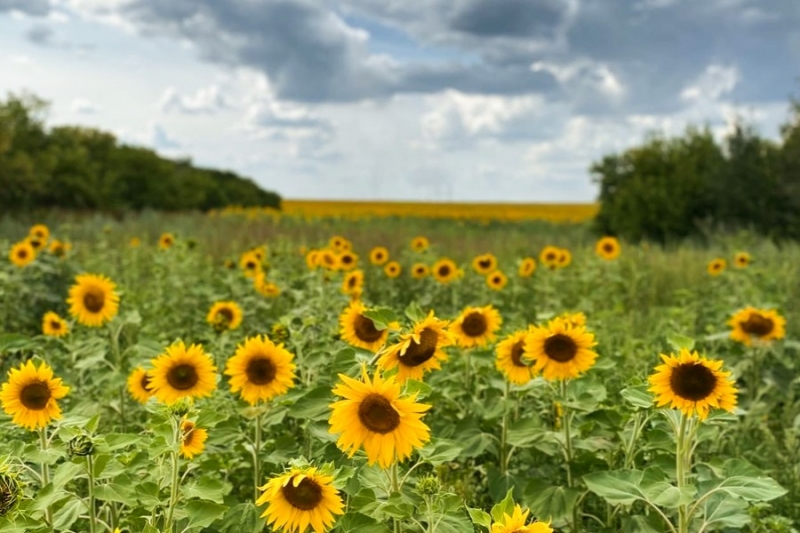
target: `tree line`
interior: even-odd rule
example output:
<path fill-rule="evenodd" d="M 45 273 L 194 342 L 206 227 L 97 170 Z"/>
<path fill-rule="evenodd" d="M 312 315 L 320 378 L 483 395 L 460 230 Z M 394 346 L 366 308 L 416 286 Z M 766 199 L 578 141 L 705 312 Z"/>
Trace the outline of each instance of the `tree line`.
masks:
<path fill-rule="evenodd" d="M 155 209 L 171 211 L 186 210 L 207 210 L 231 205 L 280 207 L 281 196 L 273 192 L 263 190 L 251 180 L 231 172 L 196 167 L 188 160 L 175 160 L 162 157 L 150 149 L 120 143 L 112 134 L 97 129 L 72 126 L 45 127 L 44 120 L 48 106 L 46 102 L 32 95 L 12 95 L 0 102 L 0 210 L 7 211 L 54 208 L 104 210 L 109 211 Z"/>

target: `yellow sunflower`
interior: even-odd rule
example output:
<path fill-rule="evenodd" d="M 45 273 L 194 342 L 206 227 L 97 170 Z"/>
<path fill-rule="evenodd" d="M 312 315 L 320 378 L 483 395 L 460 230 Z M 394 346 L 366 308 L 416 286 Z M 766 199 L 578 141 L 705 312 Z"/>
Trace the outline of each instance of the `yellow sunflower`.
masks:
<path fill-rule="evenodd" d="M 422 236 L 418 236 L 411 240 L 411 249 L 416 252 L 421 252 L 425 250 L 429 247 L 429 241 L 426 237 Z"/>
<path fill-rule="evenodd" d="M 518 276 L 525 278 L 530 277 L 535 272 L 537 264 L 535 259 L 530 257 L 525 257 L 520 263 L 518 271 Z"/>
<path fill-rule="evenodd" d="M 201 453 L 204 449 L 206 441 L 208 437 L 208 433 L 206 429 L 198 428 L 194 422 L 186 419 L 181 422 L 181 435 L 180 454 L 185 458 L 190 460 L 195 456 Z"/>
<path fill-rule="evenodd" d="M 50 236 L 50 232 L 48 227 L 43 224 L 36 224 L 30 228 L 29 233 L 29 237 L 36 239 L 42 243 L 46 243 Z"/>
<path fill-rule="evenodd" d="M 598 240 L 595 247 L 595 251 L 598 256 L 605 260 L 614 260 L 619 256 L 621 249 L 619 242 L 615 237 L 607 236 Z"/>
<path fill-rule="evenodd" d="M 146 403 L 153 394 L 150 383 L 151 379 L 148 372 L 141 366 L 133 370 L 127 380 L 127 388 L 132 397 L 138 402 L 143 404 Z"/>
<path fill-rule="evenodd" d="M 258 506 L 267 505 L 266 509 L 261 516 L 273 530 L 289 533 L 304 533 L 309 527 L 316 533 L 324 533 L 332 527 L 336 520 L 335 515 L 344 515 L 344 504 L 335 487 L 333 477 L 324 474 L 314 467 L 299 468 L 295 467 L 288 472 L 274 477 L 261 488 L 265 492 L 255 501 Z"/>
<path fill-rule="evenodd" d="M 473 269 L 479 274 L 486 275 L 496 270 L 498 262 L 495 256 L 489 252 L 475 257 L 472 262 Z"/>
<path fill-rule="evenodd" d="M 389 258 L 389 254 L 388 249 L 382 246 L 374 247 L 370 252 L 370 262 L 374 265 L 380 266 L 384 264 Z"/>
<path fill-rule="evenodd" d="M 175 239 L 174 235 L 170 233 L 164 233 L 160 236 L 158 245 L 160 249 L 165 250 L 170 248 L 173 246 Z"/>
<path fill-rule="evenodd" d="M 108 278 L 102 275 L 82 274 L 75 278 L 76 283 L 70 288 L 67 302 L 70 306 L 69 312 L 80 323 L 89 327 L 99 327 L 111 320 L 117 315 L 119 304 L 119 297 L 116 291 L 116 285 Z"/>
<path fill-rule="evenodd" d="M 560 249 L 558 258 L 556 263 L 558 268 L 565 268 L 571 264 L 572 260 L 572 256 L 571 252 L 567 249 Z"/>
<path fill-rule="evenodd" d="M 412 277 L 415 279 L 422 279 L 426 277 L 430 274 L 430 270 L 428 266 L 422 263 L 416 263 L 412 266 L 411 271 Z"/>
<path fill-rule="evenodd" d="M 305 255 L 305 259 L 306 265 L 309 269 L 313 270 L 320 266 L 320 253 L 317 249 L 312 249 Z"/>
<path fill-rule="evenodd" d="M 243 253 L 240 257 L 239 264 L 245 276 L 251 278 L 255 278 L 262 270 L 262 264 L 260 259 L 258 259 L 258 255 L 253 253 L 251 250 Z"/>
<path fill-rule="evenodd" d="M 25 239 L 37 253 L 44 249 L 46 242 L 41 240 L 36 237 L 30 236 Z"/>
<path fill-rule="evenodd" d="M 458 345 L 465 348 L 469 348 L 479 346 L 483 347 L 490 341 L 494 341 L 497 332 L 502 324 L 502 319 L 498 311 L 491 304 L 484 307 L 469 307 L 465 308 L 456 320 L 450 325 L 449 330 L 454 336 Z"/>
<path fill-rule="evenodd" d="M 401 335 L 397 343 L 393 344 L 379 360 L 378 365 L 382 370 L 398 369 L 396 379 L 399 383 L 403 383 L 408 379 L 421 380 L 426 372 L 441 368 L 441 362 L 446 361 L 448 357 L 443 348 L 453 345 L 455 341 L 451 333 L 447 330 L 448 322 L 435 317 L 431 310 L 426 318 L 414 324 L 412 331 Z"/>
<path fill-rule="evenodd" d="M 132 237 L 129 242 L 130 247 L 134 248 L 138 248 L 141 244 L 141 239 L 137 237 Z"/>
<path fill-rule="evenodd" d="M 734 266 L 739 269 L 745 268 L 749 265 L 751 261 L 751 257 L 749 253 L 745 252 L 739 252 L 735 255 L 734 262 Z"/>
<path fill-rule="evenodd" d="M 496 349 L 496 359 L 495 364 L 496 368 L 504 374 L 510 382 L 519 385 L 523 385 L 529 381 L 533 377 L 534 373 L 531 367 L 524 359 L 525 351 L 525 340 L 527 335 L 527 331 L 518 331 L 508 336 L 497 344 Z"/>
<path fill-rule="evenodd" d="M 448 258 L 442 258 L 435 263 L 431 269 L 432 274 L 436 281 L 443 284 L 448 284 L 459 277 L 459 273 L 458 268 L 454 261 Z"/>
<path fill-rule="evenodd" d="M 226 330 L 235 330 L 241 325 L 243 317 L 243 313 L 239 305 L 232 301 L 222 301 L 213 303 L 207 315 L 206 320 L 218 333 Z"/>
<path fill-rule="evenodd" d="M 384 270 L 385 275 L 390 278 L 396 278 L 400 276 L 402 269 L 401 265 L 396 261 L 390 261 L 385 265 Z"/>
<path fill-rule="evenodd" d="M 362 270 L 358 269 L 347 273 L 344 278 L 342 283 L 341 290 L 343 293 L 351 296 L 356 296 L 360 295 L 363 289 L 364 278 L 364 274 Z"/>
<path fill-rule="evenodd" d="M 358 256 L 351 251 L 347 250 L 342 252 L 338 256 L 337 260 L 339 267 L 339 269 L 343 271 L 349 271 L 355 269 L 358 263 Z"/>
<path fill-rule="evenodd" d="M 486 276 L 486 283 L 488 287 L 494 290 L 498 291 L 503 289 L 506 285 L 508 280 L 505 274 L 501 270 L 497 270 Z"/>
<path fill-rule="evenodd" d="M 338 257 L 334 251 L 328 249 L 324 249 L 319 252 L 318 261 L 319 265 L 330 271 L 338 270 L 339 266 Z"/>
<path fill-rule="evenodd" d="M 265 275 L 262 271 L 254 278 L 254 287 L 260 294 L 269 298 L 273 298 L 280 295 L 280 288 L 274 283 L 267 280 Z"/>
<path fill-rule="evenodd" d="M 722 371 L 722 360 L 710 360 L 686 349 L 681 349 L 679 355 L 659 355 L 665 363 L 656 367 L 655 372 L 648 379 L 651 386 L 648 390 L 656 395 L 655 402 L 659 408 L 669 404 L 671 408 L 678 409 L 688 416 L 692 416 L 695 412 L 701 420 L 705 420 L 711 407 L 731 412 L 735 409 L 737 390 L 729 372 Z"/>
<path fill-rule="evenodd" d="M 551 269 L 555 269 L 558 265 L 558 261 L 560 254 L 560 249 L 554 246 L 545 246 L 540 253 L 539 259 L 541 263 Z"/>
<path fill-rule="evenodd" d="M 351 244 L 346 238 L 337 235 L 332 237 L 329 241 L 329 248 L 336 253 L 339 253 L 348 250 L 353 249 Z"/>
<path fill-rule="evenodd" d="M 193 344 L 187 348 L 181 340 L 166 348 L 165 352 L 151 361 L 153 368 L 149 373 L 151 390 L 158 400 L 166 404 L 172 404 L 183 398 L 198 398 L 210 396 L 216 388 L 216 368 L 211 359 L 204 351 L 201 345 Z"/>
<path fill-rule="evenodd" d="M 9 253 L 9 259 L 14 265 L 21 268 L 26 266 L 34 260 L 36 256 L 36 252 L 32 245 L 27 241 L 22 241 L 13 245 Z"/>
<path fill-rule="evenodd" d="M 351 345 L 368 350 L 376 353 L 385 343 L 389 333 L 389 328 L 382 330 L 377 329 L 372 319 L 365 317 L 363 313 L 368 309 L 359 300 L 353 300 L 341 314 L 339 318 L 340 330 L 340 334 L 342 339 Z"/>
<path fill-rule="evenodd" d="M 10 369 L 8 376 L 8 382 L 4 383 L 0 391 L 0 399 L 4 412 L 13 417 L 12 422 L 20 426 L 32 430 L 47 426 L 50 422 L 61 418 L 61 410 L 57 401 L 67 395 L 70 389 L 63 385 L 61 378 L 54 378 L 52 369 L 43 361 L 37 369 L 32 362 L 29 360 L 18 368 Z"/>
<path fill-rule="evenodd" d="M 584 327 L 586 324 L 586 315 L 582 312 L 577 312 L 573 313 L 569 312 L 565 312 L 560 315 L 560 318 L 564 320 L 573 327 Z"/>
<path fill-rule="evenodd" d="M 62 258 L 66 256 L 68 251 L 72 248 L 71 244 L 63 242 L 55 238 L 50 244 L 48 248 L 49 252 L 53 255 L 57 257 Z"/>
<path fill-rule="evenodd" d="M 593 334 L 589 333 L 584 327 L 574 326 L 568 321 L 560 317 L 552 320 L 544 327 L 533 327 L 526 338 L 525 345 L 525 351 L 526 357 L 533 361 L 532 369 L 534 373 L 541 372 L 546 380 L 563 380 L 577 377 L 592 367 L 597 357 L 597 353 L 591 349 L 596 345 Z"/>
<path fill-rule="evenodd" d="M 553 529 L 547 523 L 536 521 L 526 524 L 530 510 L 523 511 L 519 505 L 515 505 L 514 509 L 511 515 L 504 513 L 502 519 L 492 524 L 490 533 L 553 533 Z"/>
<path fill-rule="evenodd" d="M 712 276 L 716 276 L 723 272 L 727 266 L 726 260 L 722 258 L 716 258 L 709 262 L 707 266 L 707 272 Z"/>
<path fill-rule="evenodd" d="M 754 343 L 768 343 L 773 340 L 783 338 L 785 334 L 785 318 L 773 310 L 765 310 L 748 307 L 735 313 L 728 322 L 732 329 L 730 336 L 733 340 L 750 346 Z"/>
<path fill-rule="evenodd" d="M 255 405 L 260 401 L 267 401 L 287 391 L 293 387 L 295 365 L 293 361 L 294 355 L 286 350 L 283 344 L 276 344 L 266 336 L 257 336 L 248 338 L 238 346 L 234 356 L 227 361 L 224 374 L 230 376 L 231 392 L 239 393 L 242 399 L 251 405 Z"/>
<path fill-rule="evenodd" d="M 384 470 L 396 461 L 403 461 L 411 455 L 415 448 L 421 448 L 430 438 L 430 429 L 421 421 L 424 414 L 432 406 L 416 403 L 416 395 L 402 395 L 400 386 L 393 377 L 383 379 L 378 370 L 371 381 L 364 364 L 360 381 L 339 373 L 340 381 L 333 390 L 333 394 L 345 398 L 330 405 L 332 411 L 329 421 L 331 434 L 340 434 L 336 445 L 351 457 L 363 446 L 370 466 L 377 462 Z"/>
<path fill-rule="evenodd" d="M 69 332 L 69 328 L 68 325 L 64 319 L 54 312 L 48 312 L 43 316 L 42 325 L 42 331 L 45 336 L 60 337 L 66 336 Z"/>

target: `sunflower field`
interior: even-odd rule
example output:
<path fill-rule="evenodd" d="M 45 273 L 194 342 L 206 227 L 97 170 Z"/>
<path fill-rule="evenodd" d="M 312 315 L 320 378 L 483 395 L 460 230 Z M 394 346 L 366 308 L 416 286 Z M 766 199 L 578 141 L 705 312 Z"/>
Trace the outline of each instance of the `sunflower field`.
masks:
<path fill-rule="evenodd" d="M 594 237 L 586 225 L 527 221 L 489 222 L 413 218 L 345 219 L 145 214 L 118 219 L 61 214 L 42 220 L 0 219 L 0 532 L 181 533 L 215 532 L 466 533 L 613 533 L 797 532 L 800 528 L 800 350 L 794 325 L 800 314 L 799 246 L 778 246 L 754 234 L 719 235 L 709 244 L 691 243 L 665 248 Z"/>

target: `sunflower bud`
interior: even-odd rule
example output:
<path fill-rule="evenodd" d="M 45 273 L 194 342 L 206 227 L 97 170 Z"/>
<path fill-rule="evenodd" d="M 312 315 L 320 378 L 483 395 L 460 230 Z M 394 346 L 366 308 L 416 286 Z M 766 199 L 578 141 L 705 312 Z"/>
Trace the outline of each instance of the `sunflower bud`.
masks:
<path fill-rule="evenodd" d="M 82 457 L 92 455 L 94 451 L 94 444 L 90 436 L 84 435 L 80 435 L 70 440 L 67 445 L 67 452 L 70 457 L 77 456 Z"/>
<path fill-rule="evenodd" d="M 183 417 L 187 415 L 190 411 L 193 405 L 193 404 L 190 398 L 182 398 L 176 402 L 168 407 L 170 413 L 177 417 Z"/>
<path fill-rule="evenodd" d="M 16 476 L 8 472 L 0 472 L 0 517 L 4 517 L 16 509 L 22 492 L 21 485 Z"/>
<path fill-rule="evenodd" d="M 285 325 L 279 323 L 275 323 L 272 327 L 270 336 L 274 343 L 283 343 L 287 341 L 290 337 L 290 333 L 288 329 Z"/>
<path fill-rule="evenodd" d="M 438 493 L 440 489 L 440 483 L 437 477 L 432 475 L 427 475 L 420 478 L 416 485 L 416 488 L 419 494 L 425 496 L 430 496 L 434 495 Z"/>

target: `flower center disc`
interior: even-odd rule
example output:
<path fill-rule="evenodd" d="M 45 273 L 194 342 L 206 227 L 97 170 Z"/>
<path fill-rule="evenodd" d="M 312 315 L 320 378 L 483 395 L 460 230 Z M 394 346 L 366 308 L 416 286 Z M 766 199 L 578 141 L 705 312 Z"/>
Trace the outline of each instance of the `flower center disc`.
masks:
<path fill-rule="evenodd" d="M 246 373 L 249 382 L 258 385 L 264 385 L 274 381 L 276 374 L 276 367 L 270 358 L 262 357 L 253 359 L 249 362 L 246 369 Z"/>
<path fill-rule="evenodd" d="M 524 340 L 520 340 L 512 346 L 510 356 L 512 361 L 515 366 L 521 367 L 525 367 L 529 366 L 522 361 L 522 357 L 524 353 Z"/>
<path fill-rule="evenodd" d="M 712 393 L 716 386 L 717 380 L 712 371 L 704 365 L 693 363 L 689 363 L 680 365 L 673 369 L 670 379 L 670 387 L 674 393 L 684 399 L 692 401 L 699 401 L 705 399 Z"/>
<path fill-rule="evenodd" d="M 195 427 L 194 423 L 188 422 L 184 422 L 182 429 L 182 441 L 185 446 L 190 447 L 193 441 L 195 432 L 194 431 Z"/>
<path fill-rule="evenodd" d="M 150 392 L 150 379 L 149 375 L 145 373 L 141 379 L 140 384 L 143 390 Z"/>
<path fill-rule="evenodd" d="M 441 277 L 445 277 L 449 276 L 450 272 L 450 270 L 449 266 L 444 265 L 446 266 L 441 266 L 439 269 L 439 274 Z"/>
<path fill-rule="evenodd" d="M 426 328 L 419 334 L 420 342 L 418 343 L 412 339 L 407 349 L 404 354 L 399 356 L 399 360 L 404 366 L 415 367 L 424 363 L 434 356 L 437 346 L 438 336 L 437 332 L 429 328 Z"/>
<path fill-rule="evenodd" d="M 476 312 L 472 312 L 463 319 L 461 326 L 463 332 L 470 337 L 478 337 L 484 334 L 488 327 L 486 319 L 482 313 Z"/>
<path fill-rule="evenodd" d="M 316 508 L 321 502 L 323 498 L 321 487 L 314 481 L 308 478 L 304 478 L 297 486 L 294 486 L 294 482 L 292 478 L 286 485 L 281 488 L 284 498 L 295 508 L 305 511 L 309 511 Z"/>
<path fill-rule="evenodd" d="M 50 323 L 50 327 L 54 330 L 56 330 L 56 331 L 61 329 L 61 325 L 59 322 L 55 321 L 51 321 Z"/>
<path fill-rule="evenodd" d="M 17 255 L 21 259 L 26 259 L 28 255 L 26 250 L 20 250 Z"/>
<path fill-rule="evenodd" d="M 97 313 L 101 311 L 104 307 L 105 295 L 103 291 L 95 289 L 92 289 L 84 295 L 83 302 L 86 309 L 93 313 Z"/>
<path fill-rule="evenodd" d="M 491 265 L 491 260 L 485 259 L 484 260 L 480 260 L 478 264 L 483 269 L 488 269 Z"/>
<path fill-rule="evenodd" d="M 376 433 L 385 434 L 389 433 L 398 427 L 400 423 L 400 416 L 387 399 L 379 394 L 374 393 L 369 395 L 361 401 L 358 411 L 358 415 L 361 422 L 367 429 Z"/>
<path fill-rule="evenodd" d="M 220 318 L 223 322 L 228 324 L 232 322 L 233 318 L 233 313 L 231 309 L 227 308 L 221 308 L 217 314 L 219 320 Z"/>
<path fill-rule="evenodd" d="M 20 394 L 20 402 L 27 408 L 31 410 L 41 410 L 46 407 L 51 396 L 51 392 L 47 384 L 43 382 L 36 382 L 28 385 L 23 388 Z"/>
<path fill-rule="evenodd" d="M 560 334 L 556 334 L 546 339 L 544 345 L 544 351 L 549 358 L 560 363 L 565 363 L 572 360 L 577 354 L 578 350 L 578 346 L 572 338 L 566 335 Z"/>
<path fill-rule="evenodd" d="M 193 388 L 198 383 L 199 379 L 196 369 L 193 365 L 185 364 L 178 365 L 170 369 L 167 374 L 167 380 L 171 387 L 178 390 L 187 390 Z"/>
<path fill-rule="evenodd" d="M 603 249 L 606 253 L 610 253 L 613 252 L 613 245 L 606 243 L 605 245 L 604 243 Z"/>
<path fill-rule="evenodd" d="M 742 329 L 747 333 L 761 337 L 768 335 L 774 329 L 774 324 L 772 320 L 757 313 L 753 313 L 742 325 Z"/>
<path fill-rule="evenodd" d="M 376 328 L 372 320 L 359 314 L 355 319 L 353 326 L 356 336 L 362 341 L 371 343 L 378 341 L 384 333 Z"/>

